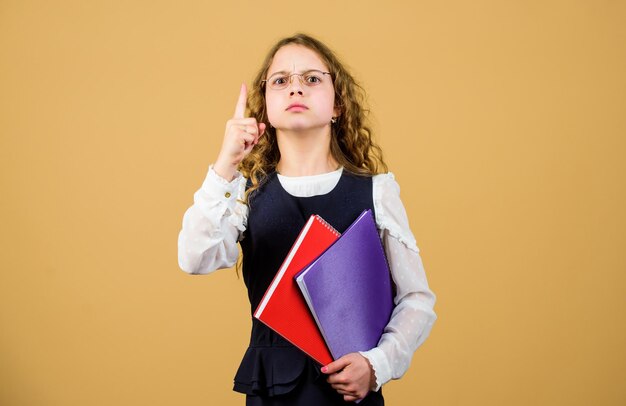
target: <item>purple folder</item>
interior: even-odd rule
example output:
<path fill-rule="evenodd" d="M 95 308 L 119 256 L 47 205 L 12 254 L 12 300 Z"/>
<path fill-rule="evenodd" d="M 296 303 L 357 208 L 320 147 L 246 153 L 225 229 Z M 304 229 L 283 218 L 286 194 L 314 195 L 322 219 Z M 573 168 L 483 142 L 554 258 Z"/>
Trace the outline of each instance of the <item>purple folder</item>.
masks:
<path fill-rule="evenodd" d="M 369 350 L 376 346 L 390 318 L 393 308 L 393 295 L 389 268 L 371 210 L 365 210 L 341 236 L 338 240 L 313 262 L 295 276 L 297 282 L 334 359 L 352 352 Z"/>

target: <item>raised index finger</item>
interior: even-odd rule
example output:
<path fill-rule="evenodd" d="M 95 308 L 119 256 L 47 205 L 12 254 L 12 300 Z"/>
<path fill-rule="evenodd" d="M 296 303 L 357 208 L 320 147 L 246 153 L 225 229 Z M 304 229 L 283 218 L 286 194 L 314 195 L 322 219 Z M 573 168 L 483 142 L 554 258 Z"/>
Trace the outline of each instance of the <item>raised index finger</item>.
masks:
<path fill-rule="evenodd" d="M 236 106 L 233 118 L 237 119 L 238 118 L 244 118 L 245 110 L 247 99 L 247 89 L 245 83 L 242 83 L 242 84 L 239 97 Z"/>

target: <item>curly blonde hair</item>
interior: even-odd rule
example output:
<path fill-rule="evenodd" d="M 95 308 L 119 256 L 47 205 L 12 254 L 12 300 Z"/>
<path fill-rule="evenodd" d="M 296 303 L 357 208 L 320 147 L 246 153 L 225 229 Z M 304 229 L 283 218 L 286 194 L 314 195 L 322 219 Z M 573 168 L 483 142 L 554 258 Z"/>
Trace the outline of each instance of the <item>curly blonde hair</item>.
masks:
<path fill-rule="evenodd" d="M 380 148 L 373 140 L 373 134 L 367 119 L 366 93 L 328 47 L 317 39 L 302 33 L 277 41 L 268 53 L 252 84 L 248 99 L 249 116 L 256 118 L 257 122 L 268 123 L 266 105 L 264 80 L 275 55 L 278 50 L 287 45 L 293 44 L 303 46 L 317 53 L 328 68 L 332 78 L 335 92 L 335 103 L 341 114 L 331 126 L 331 140 L 330 151 L 334 159 L 347 171 L 356 175 L 369 176 L 388 171 Z M 274 171 L 280 159 L 280 153 L 276 137 L 276 130 L 269 125 L 265 133 L 251 152 L 239 165 L 238 170 L 252 182 L 245 195 L 245 201 L 249 202 L 250 194 L 258 188 L 268 173 Z"/>

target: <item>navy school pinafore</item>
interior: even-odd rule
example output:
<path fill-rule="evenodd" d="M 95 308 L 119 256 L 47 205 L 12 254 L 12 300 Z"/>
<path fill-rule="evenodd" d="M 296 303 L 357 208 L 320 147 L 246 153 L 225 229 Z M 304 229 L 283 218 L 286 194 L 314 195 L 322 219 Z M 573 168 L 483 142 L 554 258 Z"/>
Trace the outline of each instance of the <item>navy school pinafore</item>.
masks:
<path fill-rule="evenodd" d="M 253 313 L 302 228 L 311 215 L 318 214 L 340 232 L 344 232 L 363 210 L 370 209 L 374 212 L 371 177 L 353 175 L 344 170 L 337 185 L 327 194 L 309 197 L 296 197 L 283 190 L 276 173 L 269 174 L 262 185 L 250 197 L 250 207 L 244 239 L 240 242 L 243 252 L 243 275 Z M 246 394 L 246 405 L 278 405 L 301 406 L 344 405 L 348 404 L 326 381 L 327 375 L 321 373 L 319 365 L 304 353 L 258 320 L 252 318 L 252 327 L 250 343 L 234 379 L 234 390 Z M 382 392 L 370 392 L 359 406 L 385 405 Z"/>

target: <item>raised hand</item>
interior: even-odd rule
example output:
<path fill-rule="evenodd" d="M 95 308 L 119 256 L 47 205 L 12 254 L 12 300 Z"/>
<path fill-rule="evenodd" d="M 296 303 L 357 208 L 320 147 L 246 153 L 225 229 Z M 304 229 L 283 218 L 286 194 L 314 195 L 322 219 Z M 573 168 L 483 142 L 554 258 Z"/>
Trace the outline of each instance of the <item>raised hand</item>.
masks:
<path fill-rule="evenodd" d="M 245 118 L 245 110 L 247 98 L 247 89 L 245 84 L 242 84 L 239 97 L 236 105 L 233 117 L 227 121 L 222 147 L 213 168 L 217 174 L 229 181 L 233 179 L 238 165 L 252 150 L 254 146 L 258 143 L 259 137 L 263 135 L 266 127 L 265 123 L 257 123 L 256 119 L 252 117 Z"/>

